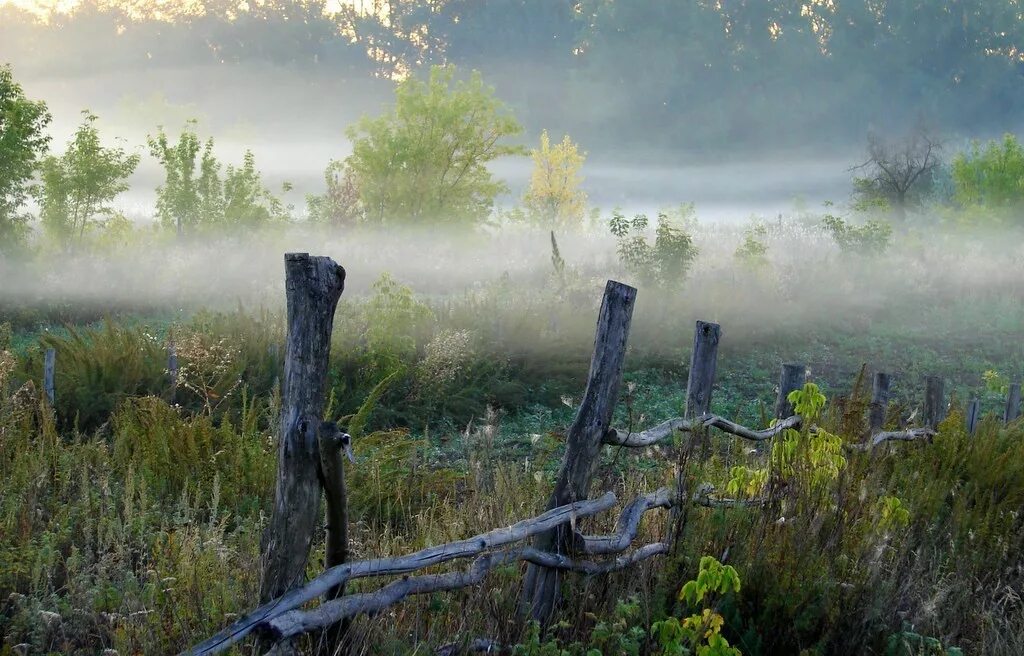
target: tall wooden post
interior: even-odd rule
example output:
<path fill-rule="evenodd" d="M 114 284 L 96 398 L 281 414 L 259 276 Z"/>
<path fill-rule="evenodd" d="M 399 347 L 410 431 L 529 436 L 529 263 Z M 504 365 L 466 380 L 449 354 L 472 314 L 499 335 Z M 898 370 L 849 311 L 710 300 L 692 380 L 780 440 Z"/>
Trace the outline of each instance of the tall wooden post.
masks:
<path fill-rule="evenodd" d="M 1022 406 L 1021 383 L 1017 382 L 1010 385 L 1004 415 L 1004 422 L 1009 423 L 1021 416 Z"/>
<path fill-rule="evenodd" d="M 609 429 L 620 386 L 626 348 L 637 289 L 618 282 L 608 280 L 599 314 L 591 364 L 584 394 L 574 419 L 567 433 L 566 448 L 553 493 L 547 505 L 548 509 L 587 498 L 592 477 L 597 464 L 603 437 Z M 551 618 L 559 599 L 560 571 L 531 564 L 527 569 L 520 601 L 520 611 L 545 625 Z M 570 543 L 570 526 L 564 525 L 537 536 L 533 546 L 539 550 L 565 553 Z"/>
<path fill-rule="evenodd" d="M 53 407 L 55 400 L 55 348 L 49 348 L 45 351 L 44 362 L 44 390 L 49 402 L 50 406 Z"/>
<path fill-rule="evenodd" d="M 262 579 L 260 596 L 263 603 L 274 599 L 302 582 L 310 547 L 319 516 L 320 486 L 318 475 L 319 456 L 317 442 L 317 432 L 324 409 L 332 328 L 336 307 L 344 288 L 345 270 L 328 257 L 312 257 L 304 253 L 285 254 L 285 267 L 287 310 L 287 339 L 274 508 L 264 542 L 265 567 Z"/>
<path fill-rule="evenodd" d="M 978 423 L 981 415 L 980 406 L 980 402 L 977 398 L 973 398 L 968 404 L 965 415 L 965 427 L 968 433 L 973 436 L 976 432 Z"/>
<path fill-rule="evenodd" d="M 793 406 L 788 399 L 788 395 L 793 391 L 802 389 L 805 383 L 806 375 L 806 368 L 803 364 L 787 363 L 782 365 L 781 369 L 778 394 L 775 406 L 775 418 L 780 420 L 792 416 L 794 412 Z"/>
<path fill-rule="evenodd" d="M 694 340 L 687 386 L 686 405 L 684 412 L 684 419 L 694 419 L 710 412 L 712 391 L 716 371 L 717 353 L 721 330 L 718 324 L 697 320 L 695 329 Z"/>
<path fill-rule="evenodd" d="M 937 376 L 928 376 L 926 380 L 926 388 L 923 420 L 926 426 L 934 429 L 945 418 L 946 406 L 944 391 L 944 382 L 942 378 Z"/>
<path fill-rule="evenodd" d="M 875 372 L 873 380 L 872 393 L 872 397 L 869 409 L 869 426 L 872 434 L 883 429 L 890 397 L 890 392 L 891 378 L 889 374 L 882 372 Z"/>

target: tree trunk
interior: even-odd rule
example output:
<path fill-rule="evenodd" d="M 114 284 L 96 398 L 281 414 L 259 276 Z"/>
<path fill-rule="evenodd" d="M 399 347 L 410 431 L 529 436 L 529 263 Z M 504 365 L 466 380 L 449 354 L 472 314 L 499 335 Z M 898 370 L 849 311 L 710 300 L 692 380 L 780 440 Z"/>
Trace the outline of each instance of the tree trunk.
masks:
<path fill-rule="evenodd" d="M 779 384 L 779 389 L 775 409 L 775 418 L 780 420 L 788 418 L 794 414 L 794 409 L 787 396 L 792 392 L 803 388 L 806 376 L 806 367 L 802 364 L 788 363 L 782 365 Z"/>
<path fill-rule="evenodd" d="M 593 355 L 585 391 L 575 418 L 567 433 L 566 448 L 553 493 L 546 508 L 550 509 L 587 498 L 592 477 L 598 460 L 602 439 L 609 429 L 619 390 L 626 347 L 637 290 L 616 281 L 608 281 L 598 319 Z M 553 614 L 559 599 L 560 571 L 531 564 L 527 570 L 520 601 L 520 611 L 546 626 Z M 570 543 L 571 527 L 563 525 L 537 536 L 533 547 L 543 551 L 566 553 Z"/>
<path fill-rule="evenodd" d="M 335 310 L 344 287 L 345 270 L 329 258 L 292 253 L 285 256 L 287 311 L 287 340 L 274 509 L 264 542 L 265 565 L 261 585 L 260 599 L 265 602 L 280 596 L 302 582 L 315 527 L 318 519 L 320 494 L 317 432 L 324 409 L 330 342 Z"/>

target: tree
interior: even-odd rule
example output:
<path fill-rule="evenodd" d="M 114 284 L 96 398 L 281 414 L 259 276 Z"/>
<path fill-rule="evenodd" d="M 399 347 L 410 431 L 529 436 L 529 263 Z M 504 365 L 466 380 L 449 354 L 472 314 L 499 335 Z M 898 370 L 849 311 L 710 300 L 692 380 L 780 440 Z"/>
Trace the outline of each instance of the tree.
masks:
<path fill-rule="evenodd" d="M 969 153 L 961 153 L 953 159 L 952 168 L 956 199 L 964 206 L 981 206 L 994 209 L 1016 208 L 1024 203 L 1024 148 L 1013 134 L 1006 134 L 1001 142 L 993 140 L 988 142 L 984 148 L 975 141 Z"/>
<path fill-rule="evenodd" d="M 582 181 L 580 170 L 585 160 L 585 154 L 579 153 L 577 145 L 566 135 L 560 144 L 551 146 L 547 130 L 541 133 L 540 148 L 531 150 L 533 165 L 530 184 L 525 196 L 526 205 L 533 220 L 549 228 L 576 226 L 582 221 L 586 208 L 586 194 L 579 188 Z"/>
<path fill-rule="evenodd" d="M 0 253 L 13 251 L 25 238 L 28 232 L 28 216 L 21 211 L 29 190 L 29 186 L 39 159 L 47 149 L 50 139 L 44 132 L 51 120 L 51 116 L 44 102 L 31 100 L 25 97 L 22 87 L 14 80 L 10 66 L 0 66 Z"/>
<path fill-rule="evenodd" d="M 455 68 L 434 66 L 427 82 L 409 78 L 398 84 L 394 109 L 377 118 L 364 118 L 346 132 L 353 143 L 353 153 L 345 160 L 353 175 L 368 221 L 375 223 L 400 222 L 422 223 L 426 221 L 467 225 L 478 224 L 488 216 L 497 195 L 508 190 L 503 183 L 494 179 L 485 164 L 499 157 L 525 153 L 521 147 L 502 144 L 502 139 L 521 133 L 521 127 L 476 71 L 466 80 L 455 81 Z"/>
<path fill-rule="evenodd" d="M 255 159 L 252 151 L 246 151 L 243 158 L 243 164 L 239 167 L 228 165 L 223 186 L 223 223 L 228 226 L 256 228 L 272 223 L 287 221 L 287 214 L 283 205 L 264 185 L 260 174 L 255 165 Z"/>
<path fill-rule="evenodd" d="M 40 207 L 42 223 L 46 233 L 68 251 L 81 244 L 88 226 L 115 215 L 109 204 L 121 193 L 128 189 L 127 179 L 135 170 L 139 162 L 139 155 L 128 153 L 122 148 L 107 148 L 102 146 L 95 123 L 97 117 L 87 110 L 82 112 L 84 118 L 63 156 L 48 156 L 42 163 L 40 169 L 41 185 L 36 192 Z"/>
<path fill-rule="evenodd" d="M 174 227 L 179 238 L 184 237 L 186 226 L 190 229 L 203 223 L 217 220 L 222 212 L 223 191 L 219 176 L 220 165 L 213 154 L 213 138 L 209 138 L 202 147 L 195 131 L 195 121 L 189 121 L 175 145 L 171 143 L 162 128 L 147 140 L 151 153 L 164 168 L 165 183 L 157 189 L 157 215 L 164 227 Z M 197 163 L 201 151 L 202 155 Z"/>
<path fill-rule="evenodd" d="M 889 206 L 899 218 L 904 219 L 908 207 L 919 202 L 923 193 L 930 187 L 932 173 L 940 164 L 939 153 L 942 145 L 926 128 L 919 126 L 906 138 L 895 140 L 885 140 L 872 131 L 868 136 L 868 160 L 851 170 L 867 172 L 865 176 L 854 179 L 855 194 L 861 206 L 878 205 L 879 201 Z"/>
<path fill-rule="evenodd" d="M 363 219 L 364 214 L 352 170 L 345 166 L 344 162 L 332 160 L 326 169 L 324 174 L 326 190 L 323 195 L 307 195 L 308 218 L 311 222 L 336 227 L 354 225 Z"/>

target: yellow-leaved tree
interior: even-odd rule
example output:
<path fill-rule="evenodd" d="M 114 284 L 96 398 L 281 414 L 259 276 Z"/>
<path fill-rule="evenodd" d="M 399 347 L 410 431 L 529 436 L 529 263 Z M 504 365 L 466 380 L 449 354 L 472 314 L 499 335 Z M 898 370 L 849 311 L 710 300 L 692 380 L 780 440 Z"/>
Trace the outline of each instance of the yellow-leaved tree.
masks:
<path fill-rule="evenodd" d="M 524 199 L 530 217 L 534 222 L 549 228 L 565 228 L 579 226 L 584 216 L 586 207 L 586 195 L 580 188 L 583 179 L 580 173 L 586 154 L 580 152 L 577 145 L 566 134 L 561 143 L 552 146 L 546 129 L 541 135 L 540 148 L 531 150 L 533 165 L 530 183 Z"/>

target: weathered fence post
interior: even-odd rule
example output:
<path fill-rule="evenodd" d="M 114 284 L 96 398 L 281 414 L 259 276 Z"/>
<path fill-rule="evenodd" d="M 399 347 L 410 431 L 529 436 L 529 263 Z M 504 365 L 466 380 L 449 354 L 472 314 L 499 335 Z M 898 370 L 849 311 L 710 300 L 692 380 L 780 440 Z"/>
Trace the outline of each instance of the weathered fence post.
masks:
<path fill-rule="evenodd" d="M 278 463 L 273 514 L 265 536 L 264 551 L 265 562 L 260 595 L 263 602 L 274 599 L 301 583 L 319 514 L 320 488 L 318 465 L 317 431 L 324 409 L 328 363 L 334 314 L 344 287 L 345 270 L 328 257 L 312 257 L 305 253 L 290 253 L 285 255 L 287 314 L 287 338 L 278 453 Z"/>
<path fill-rule="evenodd" d="M 884 427 L 887 410 L 890 398 L 890 393 L 891 377 L 888 373 L 880 372 L 876 372 L 873 378 L 872 397 L 869 409 L 869 426 L 872 434 L 879 431 Z"/>
<path fill-rule="evenodd" d="M 1004 415 L 1004 422 L 1009 423 L 1021 416 L 1021 382 L 1010 384 Z"/>
<path fill-rule="evenodd" d="M 965 427 L 968 433 L 973 436 L 976 432 L 978 423 L 981 415 L 980 408 L 980 400 L 974 397 L 968 404 L 965 414 Z"/>
<path fill-rule="evenodd" d="M 44 362 L 44 390 L 51 407 L 54 405 L 55 399 L 55 348 L 49 348 L 45 351 Z"/>
<path fill-rule="evenodd" d="M 926 388 L 923 420 L 925 425 L 930 428 L 935 429 L 937 426 L 945 417 L 946 406 L 944 392 L 944 382 L 942 378 L 937 376 L 928 376 L 926 379 Z"/>
<path fill-rule="evenodd" d="M 694 341 L 688 378 L 684 419 L 693 419 L 710 413 L 712 391 L 717 363 L 717 352 L 721 330 L 719 324 L 701 321 L 696 321 Z"/>
<path fill-rule="evenodd" d="M 574 419 L 567 433 L 565 452 L 552 495 L 546 507 L 550 509 L 587 498 L 591 481 L 600 451 L 602 439 L 608 431 L 619 390 L 626 347 L 637 290 L 616 281 L 608 281 L 599 313 L 592 359 L 585 391 Z M 532 564 L 527 569 L 520 601 L 521 612 L 544 624 L 549 621 L 558 602 L 560 571 Z M 564 525 L 536 536 L 533 547 L 543 551 L 564 553 L 569 546 L 570 526 Z"/>
<path fill-rule="evenodd" d="M 696 321 L 694 339 L 688 378 L 684 419 L 692 421 L 710 412 L 712 392 L 717 364 L 717 351 L 721 333 L 721 328 L 719 324 L 701 321 Z M 678 539 L 682 532 L 686 522 L 688 504 L 685 500 L 689 493 L 686 477 L 688 460 L 697 446 L 707 447 L 707 428 L 695 428 L 690 431 L 688 443 L 680 450 L 675 473 L 675 490 L 676 504 L 672 507 L 666 532 L 667 540 L 674 551 L 680 543 Z"/>
<path fill-rule="evenodd" d="M 782 365 L 779 382 L 779 389 L 775 409 L 775 418 L 780 420 L 792 416 L 794 412 L 793 406 L 788 399 L 788 395 L 793 391 L 802 389 L 805 383 L 806 373 L 806 368 L 803 364 L 787 363 Z"/>

